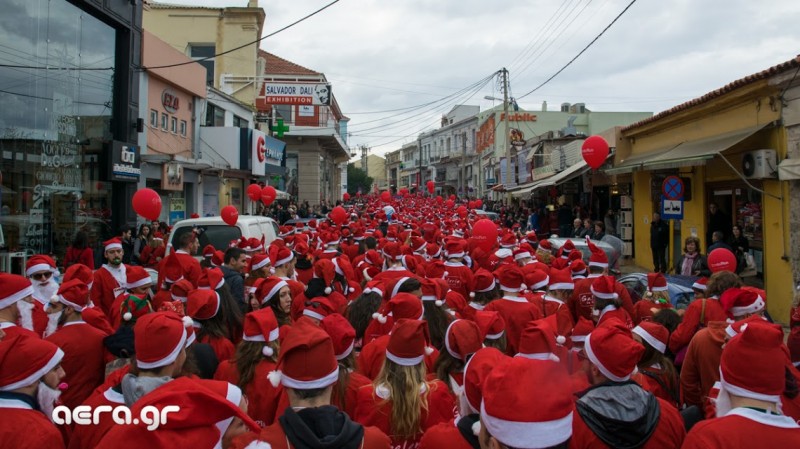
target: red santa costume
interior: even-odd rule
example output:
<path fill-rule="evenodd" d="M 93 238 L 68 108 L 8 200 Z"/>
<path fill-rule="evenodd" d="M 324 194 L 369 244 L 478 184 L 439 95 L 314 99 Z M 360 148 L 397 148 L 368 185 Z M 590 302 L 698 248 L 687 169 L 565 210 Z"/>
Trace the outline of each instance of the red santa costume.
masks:
<path fill-rule="evenodd" d="M 388 449 L 390 440 L 381 432 L 373 427 L 363 427 L 363 432 L 352 432 L 350 437 L 343 433 L 341 429 L 353 430 L 353 424 L 348 416 L 330 405 L 306 409 L 286 408 L 285 415 L 272 425 L 261 430 L 259 434 L 249 433 L 236 438 L 231 448 L 236 449 L 248 448 L 253 449 L 293 449 L 298 447 L 298 435 L 305 436 L 304 441 L 315 441 L 324 438 L 354 447 L 369 449 Z M 270 373 L 269 380 L 275 388 L 279 385 L 296 390 L 321 389 L 329 387 L 339 379 L 339 369 L 330 337 L 318 326 L 306 318 L 300 318 L 282 341 L 277 370 Z M 316 434 L 303 430 L 306 413 L 312 413 L 325 416 L 331 423 L 338 423 L 325 429 L 326 435 Z M 311 359 L 315 363 L 308 363 Z"/>
<path fill-rule="evenodd" d="M 462 263 L 462 259 L 465 255 L 464 245 L 462 241 L 458 240 L 452 240 L 446 244 L 445 249 L 447 260 L 444 264 L 446 271 L 443 278 L 448 282 L 450 289 L 456 291 L 466 297 L 469 295 L 469 289 L 473 282 L 473 273 L 471 269 Z"/>
<path fill-rule="evenodd" d="M 136 350 L 136 364 L 140 369 L 149 370 L 156 370 L 174 363 L 183 349 L 189 344 L 186 323 L 177 314 L 170 312 L 154 312 L 146 315 L 139 319 L 134 326 L 134 343 Z M 70 449 L 94 449 L 109 431 L 113 428 L 129 427 L 115 424 L 110 413 L 100 414 L 97 424 L 75 426 L 69 444 Z M 83 403 L 95 409 L 101 406 L 108 406 L 112 408 L 121 405 L 134 406 L 139 402 L 127 403 L 123 393 L 123 386 L 118 383 L 101 391 L 96 391 Z M 120 373 L 115 372 L 111 375 L 117 377 Z"/>
<path fill-rule="evenodd" d="M 178 407 L 154 432 L 145 422 L 132 425 L 117 426 L 110 430 L 98 444 L 97 449 L 115 449 L 133 444 L 137 447 L 145 447 L 155 449 L 181 446 L 196 449 L 208 449 L 221 448 L 229 443 L 224 438 L 235 418 L 241 421 L 244 429 L 232 428 L 238 433 L 258 430 L 258 426 L 241 408 L 246 402 L 241 391 L 237 386 L 222 381 L 193 379 L 183 377 L 168 383 L 141 398 L 131 409 L 133 416 L 139 416 L 146 406 L 161 410 L 168 406 Z"/>
<path fill-rule="evenodd" d="M 622 446 L 648 449 L 679 448 L 686 434 L 683 421 L 677 409 L 665 401 L 654 396 L 630 380 L 645 348 L 633 340 L 630 330 L 620 321 L 612 319 L 589 334 L 585 343 L 585 351 L 588 358 L 601 374 L 607 379 L 582 393 L 576 403 L 576 415 L 573 424 L 573 435 L 569 447 L 578 449 L 587 448 L 605 449 Z M 593 422 L 591 427 L 586 423 L 590 418 Z"/>
<path fill-rule="evenodd" d="M 229 360 L 235 354 L 235 348 L 232 342 L 223 335 L 212 334 L 203 330 L 204 323 L 212 319 L 217 320 L 222 319 L 219 315 L 220 303 L 219 295 L 215 290 L 207 289 L 208 290 L 198 289 L 191 292 L 187 299 L 187 303 L 186 314 L 194 321 L 193 326 L 197 329 L 199 342 L 209 344 L 213 349 L 218 361 L 222 361 Z"/>
<path fill-rule="evenodd" d="M 569 336 L 574 325 L 573 318 L 568 306 L 564 301 L 553 296 L 552 292 L 563 290 L 573 290 L 575 285 L 572 280 L 569 267 L 562 269 L 551 269 L 548 279 L 548 294 L 543 296 L 543 316 L 548 317 L 555 314 L 557 325 L 557 334 L 565 337 Z"/>
<path fill-rule="evenodd" d="M 722 355 L 720 370 L 720 391 L 716 402 L 718 419 L 702 421 L 693 427 L 682 447 L 692 449 L 774 447 L 795 447 L 800 445 L 800 427 L 794 419 L 780 414 L 780 400 L 785 387 L 785 371 L 791 364 L 783 344 L 783 333 L 781 329 L 765 322 L 752 321 L 742 328 L 740 334 L 732 338 L 726 345 Z M 769 404 L 769 409 L 737 405 L 748 400 L 754 400 Z"/>
<path fill-rule="evenodd" d="M 613 302 L 604 307 L 601 311 L 595 308 L 593 314 L 597 319 L 597 327 L 602 326 L 606 321 L 616 319 L 623 323 L 630 329 L 634 328 L 632 319 L 626 310 L 618 307 L 614 304 L 618 303 L 620 296 L 615 290 L 615 286 L 616 282 L 613 276 L 601 276 L 592 280 L 590 290 L 595 299 L 612 300 Z"/>
<path fill-rule="evenodd" d="M 107 315 L 112 328 L 117 329 L 123 321 L 130 321 L 130 318 L 126 319 L 126 313 L 131 313 L 137 316 L 141 314 L 135 312 L 141 308 L 146 309 L 147 312 L 155 310 L 146 295 L 142 294 L 136 295 L 128 292 L 133 289 L 152 285 L 152 279 L 147 271 L 143 268 L 139 266 L 128 265 L 126 268 L 126 282 L 123 292 L 116 297 Z"/>
<path fill-rule="evenodd" d="M 666 278 L 660 273 L 648 273 L 647 277 L 648 283 L 648 290 L 645 294 L 645 297 L 634 305 L 634 311 L 632 316 L 635 326 L 644 321 L 651 321 L 656 311 L 664 309 L 671 309 L 672 305 L 670 301 Z"/>
<path fill-rule="evenodd" d="M 640 366 L 638 373 L 632 376 L 633 380 L 640 384 L 643 388 L 651 393 L 678 408 L 681 404 L 680 393 L 680 385 L 677 377 L 673 378 L 669 378 L 669 373 L 658 363 L 648 366 Z M 632 331 L 634 335 L 641 339 L 643 343 L 650 346 L 661 354 L 665 354 L 669 335 L 668 331 L 663 325 L 653 322 L 645 321 L 636 326 Z"/>
<path fill-rule="evenodd" d="M 339 314 L 331 314 L 320 321 L 320 326 L 331 338 L 334 348 L 336 358 L 339 365 L 339 380 L 332 394 L 331 403 L 350 416 L 355 416 L 357 393 L 361 388 L 371 384 L 371 380 L 362 374 L 353 371 L 354 361 L 353 352 L 355 340 L 355 330 L 346 318 Z"/>
<path fill-rule="evenodd" d="M 37 398 L 21 393 L 19 390 L 36 384 L 60 363 L 64 354 L 57 346 L 40 338 L 23 335 L 5 336 L 0 343 L 0 433 L 3 447 L 29 449 L 54 448 L 64 448 L 64 443 L 61 435 L 48 416 L 40 410 Z"/>
<path fill-rule="evenodd" d="M 72 410 L 89 397 L 94 389 L 103 383 L 105 366 L 105 349 L 103 341 L 107 334 L 85 322 L 80 317 L 76 320 L 65 323 L 60 329 L 46 339 L 55 344 L 64 351 L 65 355 L 61 363 L 65 373 L 64 382 L 70 386 L 61 394 L 61 402 Z M 73 309 L 78 314 L 82 313 L 89 303 L 89 288 L 81 281 L 76 279 L 63 283 L 56 294 L 55 301 Z"/>
<path fill-rule="evenodd" d="M 29 279 L 19 275 L 0 272 L 0 310 L 10 308 L 19 309 L 19 303 L 33 301 L 30 297 L 33 293 L 33 288 Z M 42 337 L 33 332 L 20 326 L 15 322 L 7 321 L 0 321 L 0 329 L 6 334 L 5 338 L 9 339 L 14 336 L 21 334 L 34 337 Z"/>
<path fill-rule="evenodd" d="M 91 290 L 91 297 L 92 303 L 101 308 L 106 315 L 110 316 L 112 305 L 116 297 L 121 294 L 124 289 L 127 282 L 125 265 L 121 263 L 117 265 L 105 263 L 99 269 L 94 272 L 94 277 L 93 286 Z M 104 252 L 114 249 L 122 249 L 122 244 L 118 237 L 104 242 Z"/>
<path fill-rule="evenodd" d="M 252 378 L 243 389 L 249 400 L 247 414 L 262 427 L 272 425 L 277 415 L 279 404 L 285 395 L 282 387 L 275 388 L 268 382 L 264 382 L 268 374 L 276 369 L 276 363 L 277 355 L 269 344 L 278 341 L 279 331 L 278 323 L 271 308 L 267 307 L 245 314 L 243 326 L 243 341 L 262 345 L 262 352 L 263 358 L 256 364 Z M 223 380 L 238 385 L 240 380 L 238 368 L 234 359 L 230 359 L 220 363 L 214 376 L 215 380 Z M 284 399 L 284 403 L 288 405 L 288 399 Z"/>
<path fill-rule="evenodd" d="M 396 394 L 423 394 L 428 406 L 423 406 L 419 412 L 418 428 L 414 436 L 405 437 L 394 433 L 392 419 L 392 391 L 395 387 L 389 383 L 384 383 L 380 377 L 368 388 L 362 388 L 358 393 L 355 420 L 361 424 L 375 426 L 391 438 L 393 448 L 417 448 L 423 433 L 429 428 L 441 422 L 449 422 L 454 418 L 453 413 L 454 402 L 446 385 L 440 381 L 426 382 L 414 386 L 416 391 L 404 391 Z M 386 349 L 386 364 L 392 363 L 398 366 L 400 372 L 404 372 L 423 363 L 424 355 L 432 353 L 432 348 L 429 349 L 429 339 L 426 322 L 418 320 L 401 320 L 396 323 Z M 395 378 L 388 378 L 388 382 L 396 382 Z"/>
<path fill-rule="evenodd" d="M 725 321 L 728 317 L 717 298 L 702 298 L 691 303 L 686 310 L 678 327 L 670 335 L 669 350 L 676 354 L 683 348 L 687 346 L 697 331 L 712 321 Z"/>
<path fill-rule="evenodd" d="M 523 274 L 518 267 L 511 265 L 506 265 L 495 273 L 502 291 L 506 293 L 503 297 L 490 303 L 484 310 L 489 311 L 497 311 L 503 319 L 506 324 L 507 345 L 506 354 L 513 355 L 518 352 L 519 340 L 525 326 L 531 321 L 541 318 L 541 312 L 535 305 L 527 301 L 524 297 L 515 295 L 522 290 Z"/>
<path fill-rule="evenodd" d="M 26 266 L 26 276 L 31 279 L 33 290 L 32 296 L 35 301 L 31 303 L 20 303 L 20 325 L 32 331 L 40 336 L 44 336 L 48 325 L 48 316 L 46 308 L 52 296 L 54 296 L 58 290 L 59 286 L 55 280 L 54 275 L 57 271 L 55 263 L 49 256 L 43 255 L 35 255 L 28 259 Z"/>
<path fill-rule="evenodd" d="M 404 318 L 414 319 L 418 319 L 416 302 L 407 297 L 401 298 L 403 299 L 391 307 L 389 304 L 406 282 L 412 279 L 418 279 L 415 277 L 404 277 L 386 281 L 383 293 L 383 302 L 381 307 L 377 312 L 373 314 L 373 320 L 369 322 L 364 334 L 364 344 L 384 335 L 388 335 L 394 324 L 394 317 L 393 308 L 397 307 Z M 411 309 L 407 308 L 411 305 Z M 419 304 L 421 307 L 421 300 Z"/>

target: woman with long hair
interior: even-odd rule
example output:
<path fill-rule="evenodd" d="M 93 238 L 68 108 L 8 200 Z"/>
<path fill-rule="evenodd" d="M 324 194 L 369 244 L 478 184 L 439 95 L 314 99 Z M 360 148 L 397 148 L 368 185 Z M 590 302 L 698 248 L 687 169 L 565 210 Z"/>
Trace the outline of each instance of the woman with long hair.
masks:
<path fill-rule="evenodd" d="M 338 380 L 333 389 L 330 403 L 351 416 L 355 415 L 357 395 L 359 389 L 370 384 L 371 380 L 355 371 L 355 358 L 354 354 L 355 330 L 343 316 L 336 313 L 327 316 L 320 321 L 319 325 L 331 338 L 339 368 L 338 375 Z"/>
<path fill-rule="evenodd" d="M 481 332 L 477 324 L 469 320 L 454 320 L 446 330 L 445 345 L 445 350 L 441 351 L 434 366 L 436 377 L 447 385 L 456 399 L 463 388 L 464 381 L 463 374 L 466 363 L 473 354 L 483 347 Z"/>
<path fill-rule="evenodd" d="M 360 351 L 363 346 L 365 332 L 374 315 L 380 308 L 383 296 L 383 283 L 379 281 L 370 281 L 366 286 L 359 297 L 348 305 L 345 315 L 355 331 L 355 351 Z"/>
<path fill-rule="evenodd" d="M 446 385 L 439 380 L 426 381 L 427 372 L 422 358 L 431 352 L 426 322 L 419 320 L 399 320 L 390 336 L 383 367 L 370 388 L 362 388 L 358 393 L 355 421 L 367 426 L 376 426 L 391 438 L 393 448 L 402 445 L 415 448 L 425 430 L 439 423 L 452 420 L 455 403 Z"/>
<path fill-rule="evenodd" d="M 95 266 L 94 261 L 94 252 L 89 246 L 89 242 L 88 235 L 86 231 L 81 230 L 76 233 L 71 245 L 67 249 L 65 256 L 63 269 L 66 270 L 70 266 L 79 263 L 87 266 L 93 270 Z"/>
<path fill-rule="evenodd" d="M 493 347 L 505 353 L 507 346 L 506 325 L 501 315 L 496 311 L 477 311 L 474 320 L 478 326 L 483 337 L 483 342 L 485 347 Z"/>
<path fill-rule="evenodd" d="M 187 316 L 192 317 L 197 335 L 197 342 L 206 343 L 212 347 L 219 363 L 228 360 L 234 355 L 235 349 L 234 345 L 228 338 L 229 333 L 223 316 L 219 313 L 221 300 L 219 294 L 214 290 L 197 289 L 190 292 L 187 299 L 186 310 Z"/>
<path fill-rule="evenodd" d="M 658 397 L 672 404 L 677 408 L 680 404 L 680 384 L 678 374 L 672 362 L 665 354 L 667 349 L 666 345 L 669 334 L 668 330 L 662 325 L 652 322 L 643 322 L 632 330 L 634 340 L 643 345 L 645 350 L 637 366 L 639 373 L 632 378 L 646 390 Z"/>
<path fill-rule="evenodd" d="M 271 259 L 265 254 L 255 254 L 249 259 L 248 263 L 249 265 L 248 274 L 244 282 L 245 294 L 254 293 L 255 291 L 255 284 L 257 280 L 269 277 L 271 275 L 270 270 Z"/>
<path fill-rule="evenodd" d="M 132 261 L 136 261 L 134 262 L 139 265 L 141 253 L 148 244 L 152 238 L 152 231 L 151 227 L 148 223 L 144 223 L 140 225 L 137 235 L 134 240 L 133 245 L 133 250 Z"/>
<path fill-rule="evenodd" d="M 286 281 L 276 277 L 271 276 L 266 278 L 259 284 L 255 294 L 255 298 L 260 308 L 270 308 L 275 316 L 280 327 L 291 325 L 292 322 L 290 313 L 293 300 L 290 289 Z"/>
<path fill-rule="evenodd" d="M 279 352 L 279 326 L 274 314 L 269 307 L 245 314 L 242 340 L 237 346 L 234 358 L 221 362 L 213 379 L 226 381 L 239 386 L 249 399 L 248 415 L 264 427 L 271 425 L 275 420 L 282 397 L 285 401 L 282 387 L 274 388 L 266 379 L 268 374 L 276 369 Z"/>
<path fill-rule="evenodd" d="M 166 248 L 161 234 L 160 233 L 153 236 L 145 247 L 141 251 L 139 258 L 139 264 L 147 268 L 156 268 L 164 256 Z"/>
<path fill-rule="evenodd" d="M 428 324 L 431 337 L 432 344 L 436 349 L 441 351 L 445 344 L 445 337 L 448 327 L 452 320 L 452 316 L 443 307 L 445 303 L 444 298 L 446 292 L 442 292 L 441 288 L 436 281 L 429 279 L 423 279 L 421 288 L 422 292 L 422 300 L 424 312 L 424 318 Z"/>

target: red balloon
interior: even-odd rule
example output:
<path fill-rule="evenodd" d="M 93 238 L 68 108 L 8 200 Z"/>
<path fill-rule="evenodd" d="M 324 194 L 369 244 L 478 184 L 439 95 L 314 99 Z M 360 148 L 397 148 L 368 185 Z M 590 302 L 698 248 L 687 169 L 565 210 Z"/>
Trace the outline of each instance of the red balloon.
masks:
<path fill-rule="evenodd" d="M 388 191 L 383 191 L 380 196 L 382 201 L 386 202 L 390 202 L 391 200 L 391 193 Z"/>
<path fill-rule="evenodd" d="M 349 193 L 345 192 L 343 195 L 343 199 L 345 202 L 349 201 L 351 197 L 350 197 Z"/>
<path fill-rule="evenodd" d="M 474 241 L 477 246 L 487 252 L 491 252 L 496 244 L 498 235 L 497 227 L 490 219 L 482 219 L 473 224 L 471 240 Z"/>
<path fill-rule="evenodd" d="M 258 201 L 261 197 L 262 188 L 257 184 L 252 184 L 250 185 L 249 185 L 246 191 L 248 197 L 253 201 Z"/>
<path fill-rule="evenodd" d="M 445 202 L 445 205 L 448 209 L 452 209 L 453 208 L 455 204 L 453 200 L 449 199 Z"/>
<path fill-rule="evenodd" d="M 135 212 L 142 217 L 151 221 L 159 219 L 162 207 L 161 197 L 153 189 L 145 188 L 137 191 L 133 196 L 132 201 L 132 205 Z"/>
<path fill-rule="evenodd" d="M 606 140 L 602 136 L 594 135 L 587 138 L 582 145 L 582 155 L 587 164 L 593 169 L 597 169 L 602 166 L 609 154 L 609 146 Z"/>
<path fill-rule="evenodd" d="M 466 207 L 462 205 L 463 206 L 459 206 L 456 211 L 461 218 L 465 218 L 467 216 L 468 212 Z"/>
<path fill-rule="evenodd" d="M 428 181 L 426 184 L 427 189 L 429 193 L 430 194 L 432 194 L 434 192 L 435 188 L 435 182 L 433 181 Z"/>
<path fill-rule="evenodd" d="M 481 208 L 483 203 L 481 199 L 477 199 L 476 201 L 475 199 L 476 207 L 477 208 Z"/>
<path fill-rule="evenodd" d="M 229 205 L 222 208 L 221 212 L 221 216 L 224 222 L 228 225 L 233 226 L 237 223 L 238 219 L 238 211 L 235 206 Z"/>
<path fill-rule="evenodd" d="M 452 194 L 449 197 L 450 200 L 455 201 L 457 199 L 456 195 Z"/>
<path fill-rule="evenodd" d="M 330 219 L 336 224 L 339 225 L 343 224 L 347 219 L 347 213 L 343 207 L 338 206 L 333 208 L 329 214 Z"/>
<path fill-rule="evenodd" d="M 470 209 L 474 209 L 476 208 L 476 204 L 475 201 L 469 201 L 468 204 L 468 208 Z"/>
<path fill-rule="evenodd" d="M 436 198 L 436 202 L 441 205 L 442 203 L 443 205 L 444 200 L 442 196 L 437 196 Z"/>
<path fill-rule="evenodd" d="M 710 252 L 707 257 L 708 266 L 711 272 L 714 273 L 721 271 L 726 271 L 735 272 L 737 267 L 737 263 L 735 255 L 730 251 L 724 248 L 717 248 Z"/>
<path fill-rule="evenodd" d="M 266 207 L 273 203 L 277 195 L 277 193 L 274 187 L 267 185 L 261 191 L 261 200 Z"/>

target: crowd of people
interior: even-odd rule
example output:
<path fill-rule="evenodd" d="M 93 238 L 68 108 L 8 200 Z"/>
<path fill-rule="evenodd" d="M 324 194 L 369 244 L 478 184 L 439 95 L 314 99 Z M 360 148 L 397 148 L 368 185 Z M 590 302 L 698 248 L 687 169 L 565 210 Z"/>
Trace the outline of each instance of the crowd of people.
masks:
<path fill-rule="evenodd" d="M 735 272 L 719 271 L 694 282 L 695 299 L 683 310 L 675 310 L 663 273 L 649 273 L 647 293 L 639 300 L 610 274 L 606 254 L 588 237 L 586 255 L 569 240 L 559 249 L 503 212 L 494 223 L 459 203 L 445 204 L 439 199 L 408 195 L 385 200 L 370 196 L 331 209 L 326 218 L 281 228 L 277 240 L 239 239 L 226 248 L 200 247 L 196 233 L 186 233 L 150 264 L 125 264 L 126 257 L 144 258 L 152 239 L 163 239 L 163 230 L 141 229 L 128 245 L 116 237 L 103 243 L 104 264 L 94 271 L 78 248 L 56 283 L 57 265 L 46 254 L 30 257 L 24 275 L 0 274 L 0 446 L 19 448 L 66 448 L 171 447 L 256 449 L 377 448 L 691 448 L 789 447 L 800 442 L 800 371 L 800 306 L 793 304 L 790 335 L 764 317 L 767 299 L 764 291 L 744 286 Z M 94 413 L 94 420 L 65 419 L 62 406 L 97 411 L 126 406 L 133 417 L 150 408 L 173 410 L 155 428 L 143 420 L 119 424 L 110 413 Z M 157 281 L 145 268 L 157 267 Z"/>

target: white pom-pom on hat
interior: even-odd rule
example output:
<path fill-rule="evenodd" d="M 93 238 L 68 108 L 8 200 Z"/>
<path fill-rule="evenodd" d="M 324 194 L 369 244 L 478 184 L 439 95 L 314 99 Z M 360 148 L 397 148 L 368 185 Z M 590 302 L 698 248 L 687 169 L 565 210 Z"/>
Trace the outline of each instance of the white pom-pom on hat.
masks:
<path fill-rule="evenodd" d="M 49 301 L 51 304 L 55 304 L 59 303 L 59 298 L 57 294 L 53 295 L 49 300 Z"/>
<path fill-rule="evenodd" d="M 191 317 L 187 316 L 183 316 L 182 319 L 184 326 L 185 327 L 187 328 L 192 327 L 193 323 L 193 319 Z"/>
<path fill-rule="evenodd" d="M 438 300 L 438 298 L 435 302 L 435 305 L 439 307 L 440 307 L 445 303 L 441 300 Z"/>
<path fill-rule="evenodd" d="M 245 447 L 245 449 L 272 449 L 272 447 L 269 443 L 261 441 L 255 440 Z"/>
<path fill-rule="evenodd" d="M 269 270 L 270 273 L 273 274 L 275 273 L 275 269 L 274 267 L 270 267 Z"/>
<path fill-rule="evenodd" d="M 275 370 L 277 371 L 272 371 L 268 373 L 267 377 L 269 381 L 273 387 L 277 388 L 281 383 L 282 374 L 281 371 Z"/>
<path fill-rule="evenodd" d="M 325 295 L 330 295 L 332 293 L 332 289 L 330 287 L 326 287 L 324 290 Z"/>
<path fill-rule="evenodd" d="M 471 429 L 474 435 L 477 436 L 480 434 L 481 428 L 481 423 L 478 419 L 471 427 Z"/>
<path fill-rule="evenodd" d="M 349 289 L 350 294 L 351 293 L 355 292 L 355 288 L 351 287 Z"/>
<path fill-rule="evenodd" d="M 432 347 L 428 346 L 426 346 L 425 349 L 425 355 L 429 355 L 433 354 L 434 350 Z"/>
<path fill-rule="evenodd" d="M 475 292 L 470 292 L 469 295 L 470 298 L 474 298 L 475 296 Z"/>
<path fill-rule="evenodd" d="M 271 357 L 274 355 L 274 351 L 273 348 L 268 345 L 265 345 L 262 349 L 262 354 L 267 357 Z"/>
<path fill-rule="evenodd" d="M 444 278 L 448 276 L 450 274 L 446 271 L 444 271 L 442 277 Z"/>
<path fill-rule="evenodd" d="M 566 343 L 566 339 L 564 336 L 560 335 L 558 335 L 556 339 L 556 343 L 559 345 L 563 345 Z"/>
<path fill-rule="evenodd" d="M 123 320 L 126 321 L 130 321 L 132 318 L 132 314 L 129 312 L 127 312 L 123 314 Z"/>
<path fill-rule="evenodd" d="M 385 324 L 387 321 L 387 317 L 381 314 L 377 314 L 377 318 L 376 316 L 375 319 L 382 324 Z"/>

